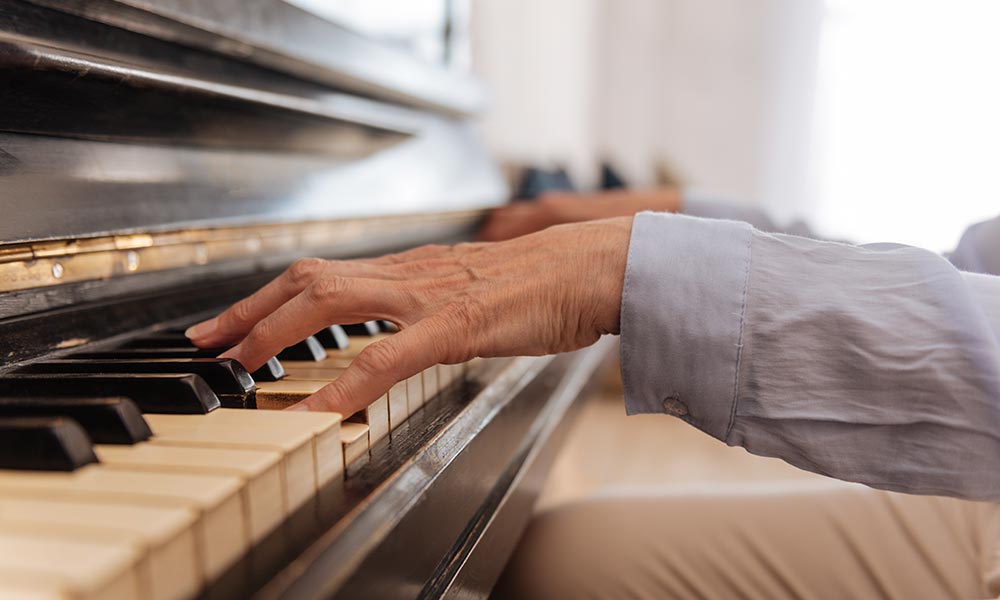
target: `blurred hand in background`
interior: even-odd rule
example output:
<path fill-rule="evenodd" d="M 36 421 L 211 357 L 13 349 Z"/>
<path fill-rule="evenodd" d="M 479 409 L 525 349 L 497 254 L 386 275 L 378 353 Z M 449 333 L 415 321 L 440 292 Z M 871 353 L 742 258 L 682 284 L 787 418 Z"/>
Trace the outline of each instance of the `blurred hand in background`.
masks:
<path fill-rule="evenodd" d="M 496 209 L 490 213 L 478 236 L 481 241 L 500 241 L 514 238 L 544 229 L 554 225 L 634 215 L 642 211 L 680 212 L 682 203 L 679 190 L 675 188 L 655 188 L 646 190 L 614 190 L 588 193 L 550 192 L 543 195 L 533 202 L 518 202 Z"/>

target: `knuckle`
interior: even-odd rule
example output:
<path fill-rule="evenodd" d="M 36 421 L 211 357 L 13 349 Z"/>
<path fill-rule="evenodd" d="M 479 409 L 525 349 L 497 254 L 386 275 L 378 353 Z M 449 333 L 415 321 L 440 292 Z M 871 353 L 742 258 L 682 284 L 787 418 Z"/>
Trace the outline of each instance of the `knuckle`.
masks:
<path fill-rule="evenodd" d="M 314 258 L 303 258 L 297 260 L 288 268 L 286 272 L 290 281 L 295 285 L 300 286 L 304 286 L 313 280 L 323 268 L 325 263 L 322 259 Z"/>
<path fill-rule="evenodd" d="M 236 303 L 226 314 L 226 325 L 234 328 L 238 328 L 252 324 L 251 323 L 253 308 L 249 300 L 244 299 Z"/>
<path fill-rule="evenodd" d="M 274 331 L 273 326 L 269 320 L 264 320 L 259 322 L 251 329 L 246 338 L 246 341 L 255 346 L 265 344 L 272 338 Z"/>
<path fill-rule="evenodd" d="M 307 288 L 308 299 L 313 303 L 320 304 L 330 300 L 332 298 L 343 293 L 347 287 L 347 280 L 340 277 L 329 277 L 316 281 Z"/>
<path fill-rule="evenodd" d="M 360 369 L 364 372 L 369 375 L 384 373 L 393 373 L 400 362 L 401 356 L 395 346 L 385 341 L 381 341 L 371 345 L 364 349 L 359 355 L 355 361 Z"/>
<path fill-rule="evenodd" d="M 450 316 L 456 323 L 465 327 L 469 327 L 482 323 L 483 307 L 479 301 L 473 298 L 468 298 L 460 303 L 453 305 L 450 311 Z"/>

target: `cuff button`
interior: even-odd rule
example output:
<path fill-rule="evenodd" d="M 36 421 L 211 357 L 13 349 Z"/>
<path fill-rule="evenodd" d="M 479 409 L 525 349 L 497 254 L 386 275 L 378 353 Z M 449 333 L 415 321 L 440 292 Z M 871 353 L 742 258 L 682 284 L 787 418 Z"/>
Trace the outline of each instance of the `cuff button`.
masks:
<path fill-rule="evenodd" d="M 663 406 L 666 413 L 675 416 L 684 416 L 689 415 L 688 406 L 677 397 L 670 396 L 663 400 Z"/>

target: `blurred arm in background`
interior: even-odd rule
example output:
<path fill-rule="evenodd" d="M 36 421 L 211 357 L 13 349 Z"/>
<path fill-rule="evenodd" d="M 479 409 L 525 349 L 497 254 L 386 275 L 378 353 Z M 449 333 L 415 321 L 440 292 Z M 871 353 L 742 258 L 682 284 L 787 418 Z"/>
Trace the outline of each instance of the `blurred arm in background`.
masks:
<path fill-rule="evenodd" d="M 554 225 L 633 215 L 645 211 L 681 213 L 704 218 L 725 219 L 747 222 L 762 231 L 811 236 L 809 228 L 800 222 L 781 229 L 763 211 L 702 197 L 696 194 L 671 187 L 644 189 L 622 189 L 592 193 L 552 192 L 543 193 L 535 202 L 516 202 L 493 211 L 480 231 L 479 238 L 483 241 L 501 241 L 541 230 Z"/>

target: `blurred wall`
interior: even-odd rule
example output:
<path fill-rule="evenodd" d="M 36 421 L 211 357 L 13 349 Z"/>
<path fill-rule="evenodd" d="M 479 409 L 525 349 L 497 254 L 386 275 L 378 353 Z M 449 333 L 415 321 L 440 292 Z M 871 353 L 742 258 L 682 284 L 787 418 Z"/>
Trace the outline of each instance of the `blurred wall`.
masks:
<path fill-rule="evenodd" d="M 482 123 L 483 135 L 498 157 L 506 162 L 565 163 L 580 184 L 593 183 L 597 161 L 608 156 L 636 185 L 652 182 L 654 163 L 664 159 L 688 184 L 705 191 L 764 206 L 778 217 L 811 216 L 814 194 L 809 187 L 811 132 L 822 0 L 477 0 L 472 10 L 473 67 L 492 90 L 493 107 Z"/>

